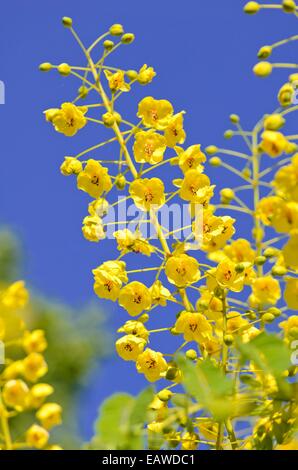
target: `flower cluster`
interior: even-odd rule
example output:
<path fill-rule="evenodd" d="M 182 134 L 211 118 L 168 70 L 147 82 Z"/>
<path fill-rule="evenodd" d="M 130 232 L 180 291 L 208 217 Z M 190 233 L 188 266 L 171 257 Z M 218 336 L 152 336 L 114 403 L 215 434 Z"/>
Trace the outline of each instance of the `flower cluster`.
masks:
<path fill-rule="evenodd" d="M 182 446 L 186 450 L 196 449 L 200 443 L 216 448 L 271 448 L 290 439 L 294 421 L 295 407 L 290 390 L 284 400 L 275 401 L 275 397 L 297 369 L 285 360 L 282 371 L 266 365 L 264 359 L 268 351 L 266 330 L 278 317 L 287 353 L 292 338 L 297 338 L 297 315 L 289 316 L 288 309 L 298 309 L 297 247 L 298 243 L 297 136 L 288 136 L 280 131 L 286 123 L 286 116 L 298 108 L 284 102 L 285 108 L 263 117 L 251 131 L 243 131 L 238 115 L 231 115 L 231 121 L 237 129 L 225 132 L 226 139 L 240 134 L 246 147 L 245 151 L 220 149 L 212 144 L 203 152 L 200 144 L 185 145 L 184 111 L 176 111 L 168 100 L 147 96 L 140 101 L 135 111 L 137 122 L 132 122 L 123 117 L 116 106 L 123 93 L 130 94 L 135 84 L 148 85 L 156 75 L 154 69 L 145 65 L 139 70 L 124 70 L 106 64 L 106 60 L 115 49 L 134 40 L 133 34 L 124 32 L 122 25 L 114 25 L 88 47 L 84 46 L 68 17 L 62 22 L 71 32 L 85 55 L 86 66 L 40 64 L 41 71 L 56 70 L 63 76 L 75 76 L 81 83 L 77 97 L 70 103 L 45 111 L 46 118 L 58 132 L 71 137 L 88 124 L 110 129 L 112 136 L 72 156 L 67 156 L 61 166 L 62 175 L 75 175 L 78 189 L 87 193 L 91 198 L 81 231 L 88 241 L 98 242 L 104 239 L 107 227 L 104 218 L 110 209 L 123 201 L 131 200 L 140 211 L 133 230 L 126 227 L 127 221 L 117 222 L 119 229 L 113 234 L 120 256 L 105 261 L 93 270 L 95 292 L 98 297 L 118 303 L 120 312 L 124 310 L 130 318 L 117 330 L 122 335 L 116 342 L 116 352 L 125 361 L 132 361 L 137 369 L 148 381 L 162 384 L 149 408 L 153 414 L 147 428 L 151 448 Z M 187 205 L 191 217 L 190 234 L 182 240 L 160 222 L 157 211 L 173 200 Z M 214 168 L 222 167 L 245 182 L 234 188 L 221 188 L 219 203 L 211 201 L 216 189 L 205 172 L 206 161 Z M 251 403 L 255 406 L 254 415 L 266 416 L 266 424 L 260 422 L 243 437 L 238 435 L 232 420 L 252 414 Z M 252 238 L 236 237 L 235 218 L 227 215 L 228 211 L 241 212 L 253 221 Z M 162 332 L 181 342 L 172 354 L 162 351 L 163 341 L 155 349 L 155 333 Z M 202 210 L 200 250 L 190 243 L 196 241 L 196 209 L 199 204 Z M 266 76 L 273 66 L 262 61 L 254 69 L 257 75 Z M 278 411 L 283 430 L 277 439 L 272 422 Z M 153 226 L 157 237 L 144 237 L 142 230 L 143 225 Z M 261 7 L 255 2 L 249 2 L 244 9 L 248 13 L 256 13 Z M 160 178 L 160 170 L 170 168 L 171 184 Z M 158 317 L 164 322 L 162 328 L 150 329 L 147 325 Z M 293 87 L 287 83 L 287 90 L 279 93 L 285 101 Z M 235 158 L 232 165 L 222 161 L 221 154 Z M 251 191 L 246 203 L 239 195 L 241 191 Z M 111 156 L 98 159 L 94 154 L 102 150 Z M 266 231 L 273 229 L 282 235 L 269 238 Z M 94 61 L 93 52 L 101 47 L 102 55 Z M 273 182 L 267 177 L 274 168 L 278 169 Z M 275 247 L 285 236 L 287 241 L 283 248 Z M 125 191 L 124 197 L 115 201 L 117 191 Z M 284 1 L 282 9 L 288 11 L 292 2 Z M 166 318 L 161 310 L 168 306 L 168 314 Z M 237 161 L 244 163 L 244 167 L 238 168 Z M 267 425 L 272 427 L 271 435 L 266 429 Z M 285 306 L 279 305 L 283 295 Z M 210 383 L 209 391 L 201 392 Z M 110 147 L 117 142 L 119 149 Z M 83 106 L 76 103 L 83 98 Z M 137 257 L 138 266 L 132 265 Z M 264 58 L 265 50 L 258 57 Z"/>
<path fill-rule="evenodd" d="M 27 448 L 43 450 L 57 450 L 61 447 L 49 443 L 51 428 L 61 424 L 62 407 L 55 402 L 47 401 L 54 392 L 54 388 L 49 384 L 42 381 L 43 377 L 47 374 L 48 368 L 44 355 L 47 345 L 44 330 L 28 330 L 20 312 L 24 309 L 29 299 L 29 294 L 23 281 L 18 281 L 0 291 L 0 420 L 0 427 L 1 431 L 0 450 L 13 450 Z M 35 420 L 23 433 L 15 438 L 11 432 L 10 421 L 21 414 L 35 415 Z"/>

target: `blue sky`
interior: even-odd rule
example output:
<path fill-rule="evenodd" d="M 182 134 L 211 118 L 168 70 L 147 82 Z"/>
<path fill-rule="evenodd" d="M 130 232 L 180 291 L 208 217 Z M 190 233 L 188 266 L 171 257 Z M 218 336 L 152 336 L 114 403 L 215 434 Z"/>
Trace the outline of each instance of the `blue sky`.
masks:
<path fill-rule="evenodd" d="M 133 45 L 121 48 L 108 64 L 136 69 L 145 63 L 155 66 L 158 75 L 150 87 L 139 89 L 128 112 L 132 116 L 135 112 L 137 99 L 149 94 L 157 98 L 166 98 L 173 102 L 177 110 L 183 109 L 187 112 L 185 122 L 189 144 L 200 143 L 204 147 L 212 142 L 224 147 L 223 131 L 230 127 L 228 117 L 231 112 L 241 114 L 243 126 L 251 127 L 262 114 L 272 111 L 276 105 L 276 91 L 287 79 L 287 71 L 276 72 L 266 80 L 257 79 L 251 72 L 259 47 L 297 33 L 297 21 L 294 17 L 276 12 L 263 12 L 253 17 L 245 16 L 241 10 L 245 2 L 238 0 L 189 0 L 183 4 L 177 0 L 168 0 L 144 2 L 133 0 L 107 2 L 96 0 L 88 0 L 84 2 L 64 1 L 11 0 L 2 5 L 0 21 L 0 78 L 6 85 L 6 104 L 0 107 L 1 137 L 0 142 L 2 160 L 0 194 L 0 223 L 10 225 L 22 239 L 25 252 L 24 275 L 31 287 L 60 301 L 79 307 L 94 299 L 91 270 L 101 262 L 112 249 L 112 245 L 93 245 L 84 240 L 81 233 L 81 222 L 86 213 L 88 198 L 76 189 L 74 180 L 60 176 L 59 167 L 64 156 L 76 153 L 99 140 L 97 127 L 84 130 L 71 140 L 54 133 L 51 127 L 45 123 L 42 111 L 73 98 L 76 84 L 73 80 L 59 77 L 56 73 L 43 74 L 38 71 L 38 64 L 45 61 L 83 64 L 83 58 L 69 31 L 61 26 L 61 17 L 67 15 L 73 18 L 76 29 L 87 44 L 113 23 L 122 23 L 127 31 L 135 32 L 136 40 Z M 92 422 L 98 405 L 104 397 L 119 389 L 134 392 L 144 386 L 143 378 L 135 373 L 132 367 L 113 357 L 105 366 L 100 375 L 95 375 L 86 391 L 80 419 L 84 436 L 90 435 Z M 228 186 L 234 182 L 229 174 L 207 169 L 214 184 Z M 108 303 L 108 322 L 113 329 L 127 318 Z M 288 61 L 295 61 L 294 49 L 290 44 L 286 50 L 275 54 L 275 62 L 286 56 Z M 240 217 L 237 227 L 240 235 L 246 227 Z M 107 304 L 98 302 L 99 307 L 105 308 Z"/>

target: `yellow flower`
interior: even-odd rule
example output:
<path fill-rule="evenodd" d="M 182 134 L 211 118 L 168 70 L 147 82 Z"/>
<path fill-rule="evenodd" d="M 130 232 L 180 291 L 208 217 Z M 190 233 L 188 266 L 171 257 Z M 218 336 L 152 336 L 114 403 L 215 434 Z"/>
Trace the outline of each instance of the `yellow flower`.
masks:
<path fill-rule="evenodd" d="M 126 309 L 128 313 L 132 316 L 137 316 L 143 311 L 150 308 L 152 301 L 150 292 L 148 288 L 142 283 L 137 281 L 133 281 L 121 289 L 119 297 L 119 305 Z"/>
<path fill-rule="evenodd" d="M 36 414 L 37 419 L 38 419 L 43 427 L 44 428 L 48 430 L 62 423 L 62 419 L 61 414 L 62 414 L 62 410 L 61 406 L 56 403 L 46 403 L 40 408 Z"/>
<path fill-rule="evenodd" d="M 185 432 L 182 436 L 181 438 L 182 450 L 192 451 L 197 449 L 198 445 L 199 436 L 196 433 L 192 432 Z"/>
<path fill-rule="evenodd" d="M 99 198 L 99 199 L 92 201 L 88 206 L 88 211 L 91 216 L 96 216 L 100 218 L 104 217 L 108 212 L 109 208 L 109 203 L 103 198 Z"/>
<path fill-rule="evenodd" d="M 192 284 L 196 282 L 200 279 L 200 274 L 199 265 L 198 261 L 194 258 L 186 254 L 178 254 L 170 257 L 166 263 L 165 269 L 165 273 L 170 283 L 174 284 L 178 287 L 184 287 L 188 285 Z"/>
<path fill-rule="evenodd" d="M 206 162 L 206 156 L 201 150 L 201 145 L 197 144 L 198 145 L 193 145 L 187 148 L 186 150 L 179 152 L 179 166 L 184 173 L 191 169 L 194 169 L 202 172 L 203 168 L 202 163 Z"/>
<path fill-rule="evenodd" d="M 186 134 L 183 128 L 183 114 L 182 112 L 177 114 L 170 119 L 167 127 L 166 128 L 164 133 L 166 141 L 168 147 L 174 147 L 178 144 L 183 144 L 185 140 L 186 136 Z"/>
<path fill-rule="evenodd" d="M 127 275 L 125 270 L 126 266 L 125 262 L 121 261 L 107 261 L 102 264 L 98 267 L 92 271 L 94 276 L 94 290 L 97 296 L 101 298 L 109 299 L 113 301 L 117 300 L 123 283 L 128 281 Z"/>
<path fill-rule="evenodd" d="M 296 278 L 287 278 L 286 281 L 286 285 L 284 293 L 284 298 L 286 302 L 288 307 L 291 309 L 298 310 L 298 279 Z"/>
<path fill-rule="evenodd" d="M 202 313 L 183 311 L 179 316 L 176 322 L 175 326 L 175 330 L 179 333 L 183 333 L 185 341 L 196 341 L 200 343 L 206 340 L 211 338 L 212 332 L 212 328 L 210 324 Z"/>
<path fill-rule="evenodd" d="M 54 389 L 51 385 L 44 383 L 39 383 L 35 385 L 30 389 L 28 400 L 28 406 L 38 409 L 43 403 L 47 397 L 54 393 Z"/>
<path fill-rule="evenodd" d="M 279 156 L 286 151 L 288 145 L 288 141 L 287 140 L 282 133 L 274 131 L 268 131 L 270 130 L 266 131 L 262 134 L 262 139 L 261 146 L 262 150 L 270 156 L 273 157 L 277 157 Z"/>
<path fill-rule="evenodd" d="M 220 249 L 226 246 L 227 241 L 232 237 L 235 232 L 234 224 L 236 220 L 228 216 L 224 216 L 220 217 L 213 216 L 207 220 L 203 222 L 203 239 L 204 243 L 202 248 L 210 253 Z"/>
<path fill-rule="evenodd" d="M 61 173 L 65 176 L 68 176 L 72 174 L 79 174 L 82 169 L 82 164 L 78 159 L 71 157 L 65 157 L 65 159 L 60 168 Z"/>
<path fill-rule="evenodd" d="M 146 131 L 141 131 L 136 134 L 133 150 L 136 162 L 141 163 L 149 163 L 153 165 L 162 161 L 166 147 L 166 141 L 165 137 L 157 133 L 152 130 Z"/>
<path fill-rule="evenodd" d="M 77 178 L 77 184 L 78 188 L 88 193 L 91 197 L 96 198 L 100 197 L 103 193 L 108 191 L 112 188 L 112 183 L 107 168 L 102 167 L 102 165 L 93 159 L 89 159 L 83 171 L 80 172 Z"/>
<path fill-rule="evenodd" d="M 137 81 L 142 85 L 146 85 L 150 83 L 156 75 L 156 72 L 155 72 L 153 67 L 148 67 L 147 64 L 144 64 L 142 68 L 140 70 L 137 76 Z"/>
<path fill-rule="evenodd" d="M 84 115 L 88 109 L 87 107 L 78 107 L 71 103 L 62 103 L 61 109 L 55 108 L 46 110 L 45 112 L 46 120 L 52 123 L 56 131 L 60 132 L 67 136 L 71 136 L 75 135 L 78 131 L 86 125 L 87 121 Z"/>
<path fill-rule="evenodd" d="M 25 286 L 24 281 L 17 281 L 9 286 L 1 295 L 0 299 L 2 304 L 6 307 L 11 309 L 15 309 L 22 308 L 26 305 L 29 299 L 29 294 Z"/>
<path fill-rule="evenodd" d="M 143 353 L 139 355 L 136 363 L 137 371 L 144 374 L 146 378 L 149 382 L 154 382 L 160 379 L 162 373 L 167 370 L 167 364 L 163 356 L 160 352 L 157 352 L 147 348 Z"/>
<path fill-rule="evenodd" d="M 298 315 L 291 315 L 287 320 L 279 323 L 279 326 L 283 329 L 286 336 L 287 337 L 291 337 L 293 340 L 294 338 L 297 339 L 298 337 Z"/>
<path fill-rule="evenodd" d="M 47 430 L 36 424 L 34 424 L 27 430 L 26 435 L 26 443 L 30 446 L 39 450 L 43 448 L 47 445 L 49 438 L 49 434 Z"/>
<path fill-rule="evenodd" d="M 116 331 L 121 333 L 123 332 L 127 334 L 128 335 L 133 335 L 142 338 L 143 338 L 146 342 L 149 336 L 149 332 L 148 331 L 142 322 L 134 320 L 129 320 L 121 327 Z"/>
<path fill-rule="evenodd" d="M 257 302 L 257 304 L 266 305 L 275 305 L 281 297 L 281 291 L 280 286 L 278 281 L 270 276 L 264 276 L 257 278 L 253 281 L 252 286 L 252 299 L 253 303 Z"/>
<path fill-rule="evenodd" d="M 87 240 L 93 242 L 98 242 L 106 237 L 106 236 L 101 218 L 100 218 L 96 215 L 94 216 L 88 216 L 83 219 L 82 233 Z"/>
<path fill-rule="evenodd" d="M 143 351 L 146 345 L 146 341 L 142 338 L 132 335 L 126 335 L 116 341 L 116 349 L 119 356 L 126 361 L 136 361 L 138 357 Z"/>
<path fill-rule="evenodd" d="M 298 202 L 298 152 L 292 157 L 292 164 L 287 166 L 282 167 L 275 175 L 274 183 L 273 183 L 276 189 L 277 194 L 281 196 L 281 197 L 285 197 L 293 201 Z"/>
<path fill-rule="evenodd" d="M 255 258 L 255 251 L 251 247 L 250 242 L 243 238 L 239 238 L 231 243 L 231 244 L 224 247 L 224 254 L 235 263 L 249 262 L 253 262 Z"/>
<path fill-rule="evenodd" d="M 169 120 L 173 114 L 173 108 L 170 102 L 166 100 L 157 100 L 150 96 L 141 100 L 141 102 L 139 103 L 137 116 L 142 119 L 142 123 L 147 127 L 151 127 L 159 130 L 163 130 L 168 126 Z"/>
<path fill-rule="evenodd" d="M 27 331 L 24 334 L 23 341 L 23 345 L 24 349 L 27 353 L 28 354 L 32 352 L 36 352 L 40 353 L 46 350 L 47 346 L 47 343 L 44 330 L 35 330 L 31 332 Z"/>
<path fill-rule="evenodd" d="M 148 256 L 150 256 L 154 250 L 153 246 L 151 246 L 149 242 L 142 236 L 141 232 L 137 230 L 133 233 L 128 229 L 124 229 L 115 232 L 113 234 L 118 243 L 117 247 L 121 254 L 125 254 L 129 252 L 138 253 Z"/>
<path fill-rule="evenodd" d="M 199 171 L 195 169 L 191 170 L 188 170 L 185 174 L 180 191 L 180 197 L 184 200 L 196 203 L 203 204 L 207 204 L 213 195 L 214 186 L 210 186 L 210 181 L 207 175 L 203 174 Z"/>
<path fill-rule="evenodd" d="M 215 423 L 211 421 L 209 422 L 203 422 L 200 420 L 198 420 L 198 429 L 200 433 L 201 434 L 208 440 L 216 440 L 218 435 L 218 423 Z"/>
<path fill-rule="evenodd" d="M 162 181 L 158 178 L 152 178 L 150 179 L 146 178 L 144 179 L 135 179 L 131 184 L 129 190 L 130 194 L 132 197 L 136 206 L 141 209 L 145 211 L 149 211 L 151 209 L 156 209 L 162 206 L 165 203 L 164 185 Z"/>
<path fill-rule="evenodd" d="M 6 405 L 18 409 L 22 409 L 26 407 L 27 400 L 29 393 L 29 389 L 25 382 L 21 380 L 11 380 L 6 382 L 3 388 L 2 395 Z"/>
<path fill-rule="evenodd" d="M 119 90 L 122 91 L 126 92 L 130 90 L 130 86 L 129 85 L 125 83 L 125 76 L 123 71 L 118 71 L 114 73 L 108 70 L 104 70 L 104 73 L 108 81 L 109 87 L 110 89 L 113 93 Z"/>
<path fill-rule="evenodd" d="M 297 230 L 292 233 L 290 238 L 287 243 L 283 246 L 282 252 L 286 266 L 293 267 L 291 268 L 297 269 L 298 267 L 298 232 Z"/>
<path fill-rule="evenodd" d="M 249 322 L 244 318 L 243 318 L 239 312 L 235 311 L 230 311 L 227 315 L 227 321 L 226 334 L 231 335 L 242 335 L 247 327 L 249 326 Z"/>
<path fill-rule="evenodd" d="M 215 275 L 217 283 L 223 288 L 227 288 L 232 291 L 239 292 L 243 289 L 244 282 L 244 278 L 243 273 L 237 273 L 236 268 L 236 264 L 232 261 L 228 259 L 225 259 L 218 264 Z"/>
<path fill-rule="evenodd" d="M 22 372 L 24 376 L 28 381 L 35 382 L 46 374 L 48 370 L 48 366 L 43 357 L 40 353 L 33 352 L 28 355 L 23 361 L 23 370 Z"/>
<path fill-rule="evenodd" d="M 153 304 L 157 304 L 162 306 L 166 306 L 167 301 L 172 300 L 174 299 L 171 293 L 167 288 L 163 286 L 160 280 L 156 280 L 149 289 L 151 294 Z"/>

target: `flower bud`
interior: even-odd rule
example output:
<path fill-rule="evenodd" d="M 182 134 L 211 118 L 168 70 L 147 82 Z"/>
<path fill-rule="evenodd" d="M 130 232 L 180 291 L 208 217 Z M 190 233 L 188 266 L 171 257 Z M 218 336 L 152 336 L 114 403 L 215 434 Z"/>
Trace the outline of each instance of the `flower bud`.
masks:
<path fill-rule="evenodd" d="M 211 158 L 210 157 L 209 164 L 214 167 L 219 167 L 221 165 L 222 161 L 219 157 L 215 156 Z"/>
<path fill-rule="evenodd" d="M 298 339 L 298 327 L 293 327 L 289 329 L 289 336 L 290 336 L 295 339 Z"/>
<path fill-rule="evenodd" d="M 188 359 L 193 360 L 197 359 L 197 353 L 194 349 L 190 349 L 186 351 L 185 355 Z"/>
<path fill-rule="evenodd" d="M 78 159 L 71 157 L 65 157 L 65 159 L 60 168 L 61 173 L 65 176 L 68 176 L 74 174 L 79 174 L 82 170 L 83 169 L 82 164 Z"/>
<path fill-rule="evenodd" d="M 138 72 L 135 70 L 128 70 L 126 73 L 127 76 L 131 81 L 136 79 L 138 76 Z"/>
<path fill-rule="evenodd" d="M 71 72 L 71 67 L 66 63 L 61 63 L 58 67 L 58 72 L 63 76 L 68 76 Z"/>
<path fill-rule="evenodd" d="M 297 82 L 298 82 L 298 73 L 293 73 L 295 74 L 291 74 L 289 77 L 289 81 L 290 83 Z"/>
<path fill-rule="evenodd" d="M 114 24 L 110 27 L 109 32 L 110 34 L 114 36 L 121 36 L 124 32 L 123 26 L 120 24 Z"/>
<path fill-rule="evenodd" d="M 262 242 L 261 241 L 264 236 L 264 232 L 262 228 L 254 228 L 252 231 L 252 235 L 254 239 L 258 242 Z"/>
<path fill-rule="evenodd" d="M 136 36 L 132 33 L 125 33 L 121 38 L 121 42 L 124 44 L 130 44 L 134 41 L 135 37 Z"/>
<path fill-rule="evenodd" d="M 224 204 L 228 204 L 233 200 L 235 195 L 233 190 L 230 188 L 223 188 L 220 192 L 221 199 L 221 203 Z"/>
<path fill-rule="evenodd" d="M 104 48 L 109 51 L 112 49 L 113 49 L 114 45 L 115 45 L 113 41 L 109 40 L 105 40 L 103 43 Z"/>
<path fill-rule="evenodd" d="M 268 313 L 272 313 L 270 314 L 274 315 L 275 318 L 279 317 L 282 313 L 282 312 L 279 308 L 275 307 L 271 307 L 268 309 Z"/>
<path fill-rule="evenodd" d="M 62 19 L 62 23 L 64 27 L 71 28 L 72 26 L 72 18 L 68 17 L 63 17 Z"/>
<path fill-rule="evenodd" d="M 281 106 L 286 107 L 292 104 L 294 96 L 294 89 L 292 85 L 293 84 L 287 83 L 283 85 L 279 91 L 278 95 L 278 99 Z"/>
<path fill-rule="evenodd" d="M 277 277 L 281 277 L 285 275 L 287 273 L 287 269 L 285 267 L 281 266 L 274 266 L 271 271 L 272 275 Z"/>
<path fill-rule="evenodd" d="M 264 256 L 267 258 L 271 258 L 277 256 L 278 254 L 278 250 L 276 248 L 272 247 L 267 247 L 269 248 L 266 248 L 264 252 Z"/>
<path fill-rule="evenodd" d="M 290 154 L 296 152 L 297 150 L 297 144 L 294 142 L 288 142 L 287 147 L 286 145 L 285 152 L 286 154 Z"/>
<path fill-rule="evenodd" d="M 43 72 L 47 72 L 51 70 L 52 68 L 52 64 L 47 62 L 43 63 L 39 65 L 39 70 Z"/>
<path fill-rule="evenodd" d="M 216 153 L 217 153 L 218 149 L 219 148 L 213 145 L 209 145 L 211 146 L 208 146 L 205 150 L 208 155 L 212 155 Z"/>
<path fill-rule="evenodd" d="M 258 266 L 260 266 L 264 265 L 266 261 L 266 257 L 264 256 L 257 256 L 254 261 L 254 264 Z"/>
<path fill-rule="evenodd" d="M 260 6 L 257 2 L 253 1 L 249 1 L 244 7 L 244 12 L 248 14 L 256 14 L 260 10 Z"/>
<path fill-rule="evenodd" d="M 243 273 L 245 269 L 245 267 L 244 263 L 238 263 L 237 265 L 236 263 L 235 270 L 238 274 L 239 274 Z"/>
<path fill-rule="evenodd" d="M 115 182 L 117 189 L 122 190 L 125 188 L 127 182 L 125 176 L 123 175 L 118 175 L 116 178 Z"/>
<path fill-rule="evenodd" d="M 121 123 L 122 119 L 122 117 L 118 112 L 114 111 L 113 115 L 116 123 L 119 124 Z"/>
<path fill-rule="evenodd" d="M 166 373 L 165 379 L 166 377 L 166 379 L 171 381 L 175 380 L 176 377 L 178 373 L 178 371 L 177 367 L 169 367 Z"/>
<path fill-rule="evenodd" d="M 112 127 L 115 123 L 115 119 L 114 114 L 110 112 L 106 112 L 106 113 L 102 115 L 102 120 L 105 126 L 108 127 Z"/>
<path fill-rule="evenodd" d="M 142 323 L 146 323 L 149 319 L 149 315 L 146 313 L 142 314 L 138 319 L 138 321 Z"/>
<path fill-rule="evenodd" d="M 295 1 L 291 0 L 283 0 L 282 5 L 282 9 L 283 7 L 284 12 L 289 13 L 294 13 L 296 10 L 296 6 Z"/>
<path fill-rule="evenodd" d="M 269 76 L 272 72 L 272 64 L 268 62 L 262 61 L 260 62 L 254 66 L 253 71 L 257 77 L 265 77 Z"/>
<path fill-rule="evenodd" d="M 264 46 L 260 48 L 257 55 L 259 59 L 266 59 L 270 57 L 272 53 L 272 47 L 270 46 Z"/>
<path fill-rule="evenodd" d="M 233 344 L 234 340 L 233 336 L 231 335 L 225 335 L 223 339 L 224 343 L 228 346 L 231 346 Z"/>
<path fill-rule="evenodd" d="M 264 128 L 267 130 L 271 130 L 275 131 L 278 130 L 285 124 L 285 120 L 280 114 L 276 113 L 277 114 L 272 114 L 267 116 L 264 120 Z"/>
<path fill-rule="evenodd" d="M 240 122 L 240 118 L 239 116 L 235 114 L 231 114 L 230 117 L 230 121 L 234 124 L 238 124 Z"/>
<path fill-rule="evenodd" d="M 263 315 L 262 316 L 262 320 L 266 323 L 271 323 L 275 320 L 275 316 L 271 313 L 268 313 L 268 312 Z"/>
<path fill-rule="evenodd" d="M 162 390 L 157 394 L 157 396 L 162 402 L 168 402 L 171 398 L 173 394 L 170 390 L 166 389 Z"/>
<path fill-rule="evenodd" d="M 233 130 L 228 129 L 230 130 L 225 131 L 224 136 L 225 139 L 230 139 L 232 138 L 234 134 Z"/>
<path fill-rule="evenodd" d="M 256 313 L 252 310 L 248 310 L 247 312 L 246 310 L 246 314 L 247 318 L 248 318 L 253 321 L 257 318 L 257 317 Z"/>
<path fill-rule="evenodd" d="M 251 174 L 251 170 L 248 168 L 244 168 L 242 171 L 243 176 L 247 178 L 250 178 Z"/>
<path fill-rule="evenodd" d="M 81 99 L 86 98 L 89 92 L 88 88 L 83 85 L 84 86 L 79 87 L 78 92 Z"/>

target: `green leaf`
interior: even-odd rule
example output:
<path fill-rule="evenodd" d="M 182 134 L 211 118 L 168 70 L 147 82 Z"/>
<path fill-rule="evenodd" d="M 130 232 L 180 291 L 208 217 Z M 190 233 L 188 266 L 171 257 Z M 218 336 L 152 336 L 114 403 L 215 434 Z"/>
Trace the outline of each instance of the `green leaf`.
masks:
<path fill-rule="evenodd" d="M 130 419 L 130 426 L 143 425 L 146 420 L 148 413 L 148 408 L 150 404 L 154 397 L 154 391 L 152 387 L 148 387 L 148 388 L 142 391 L 136 398 L 131 412 Z"/>

